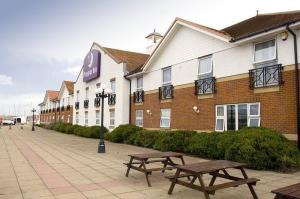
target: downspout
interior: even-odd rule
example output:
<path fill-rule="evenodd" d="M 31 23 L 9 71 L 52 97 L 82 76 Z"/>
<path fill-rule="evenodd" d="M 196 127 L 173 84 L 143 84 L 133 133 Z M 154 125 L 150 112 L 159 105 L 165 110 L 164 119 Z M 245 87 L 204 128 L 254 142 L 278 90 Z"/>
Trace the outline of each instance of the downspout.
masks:
<path fill-rule="evenodd" d="M 130 85 L 129 92 L 129 124 L 131 124 L 131 106 L 132 102 L 131 97 L 131 79 L 127 78 L 129 77 L 124 76 L 125 79 L 129 81 Z"/>
<path fill-rule="evenodd" d="M 287 30 L 292 34 L 294 43 L 294 52 L 295 70 L 295 83 L 296 101 L 296 110 L 297 118 L 296 116 L 297 130 L 297 136 L 298 140 L 297 141 L 298 148 L 300 151 L 300 112 L 299 107 L 300 109 L 299 94 L 299 70 L 298 61 L 297 44 L 297 38 L 295 33 L 290 29 L 289 24 L 286 27 Z"/>

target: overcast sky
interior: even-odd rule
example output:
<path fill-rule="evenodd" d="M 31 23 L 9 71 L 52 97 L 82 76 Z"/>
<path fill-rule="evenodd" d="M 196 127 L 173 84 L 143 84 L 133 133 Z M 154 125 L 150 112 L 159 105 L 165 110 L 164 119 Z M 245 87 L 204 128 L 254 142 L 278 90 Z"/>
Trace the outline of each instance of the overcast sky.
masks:
<path fill-rule="evenodd" d="M 224 1 L 210 0 L 70 0 L 0 0 L 0 114 L 28 114 L 30 109 L 42 101 L 46 89 L 59 90 L 62 80 L 70 80 L 75 81 L 80 67 L 87 52 L 94 41 L 104 46 L 140 52 L 144 52 L 146 45 L 145 36 L 155 29 L 163 35 L 176 16 L 214 28 L 220 29 L 247 18 L 254 16 L 257 9 L 261 13 L 294 10 L 300 9 L 300 0 L 254 0 L 240 1 L 228 0 Z"/>

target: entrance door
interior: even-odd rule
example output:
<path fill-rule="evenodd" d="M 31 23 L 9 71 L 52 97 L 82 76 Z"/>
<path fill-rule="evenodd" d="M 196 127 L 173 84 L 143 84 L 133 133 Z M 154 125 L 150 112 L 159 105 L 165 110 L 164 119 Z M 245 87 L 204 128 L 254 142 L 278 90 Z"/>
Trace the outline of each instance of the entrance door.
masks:
<path fill-rule="evenodd" d="M 236 116 L 235 111 L 236 111 L 235 108 L 237 106 L 233 105 L 227 105 L 227 130 L 236 130 L 236 119 L 235 114 Z"/>

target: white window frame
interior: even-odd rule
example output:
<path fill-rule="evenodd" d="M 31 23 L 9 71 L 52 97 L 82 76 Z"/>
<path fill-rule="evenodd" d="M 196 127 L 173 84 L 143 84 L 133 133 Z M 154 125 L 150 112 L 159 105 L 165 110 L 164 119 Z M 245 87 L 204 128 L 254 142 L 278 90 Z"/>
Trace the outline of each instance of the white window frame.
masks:
<path fill-rule="evenodd" d="M 171 109 L 169 108 L 164 108 L 159 110 L 161 110 L 161 112 L 160 115 L 161 113 L 160 120 L 160 128 L 170 128 L 171 126 Z M 165 110 L 169 110 L 169 117 L 162 117 L 162 111 Z M 168 119 L 169 121 L 168 125 L 167 126 L 163 126 L 162 124 L 162 120 L 164 119 Z"/>
<path fill-rule="evenodd" d="M 203 57 L 202 57 L 198 59 L 198 76 L 204 75 L 212 73 L 213 69 L 213 64 L 212 55 L 208 55 Z M 207 59 L 210 58 L 211 60 L 210 67 L 211 65 L 210 71 L 205 73 L 200 73 L 200 64 L 201 60 L 203 60 Z"/>
<path fill-rule="evenodd" d="M 111 79 L 110 81 L 110 85 L 112 93 L 115 93 L 116 91 L 116 79 Z M 113 85 L 114 83 L 114 87 L 113 89 Z"/>
<path fill-rule="evenodd" d="M 250 127 L 251 119 L 258 119 L 258 128 L 260 125 L 260 118 L 261 118 L 260 114 L 261 116 L 260 111 L 260 103 L 249 103 L 247 109 L 248 110 L 247 113 L 247 126 Z M 250 109 L 251 105 L 258 105 L 258 114 L 256 115 L 250 115 Z"/>
<path fill-rule="evenodd" d="M 250 127 L 250 120 L 253 119 L 258 119 L 258 127 L 260 127 L 261 123 L 260 124 L 261 119 L 261 115 L 260 108 L 261 110 L 260 103 L 261 102 L 256 102 L 254 103 L 248 103 L 230 104 L 216 105 L 215 108 L 215 130 L 216 132 L 220 132 L 227 131 L 227 106 L 232 105 L 236 106 L 235 107 L 235 130 L 239 130 L 238 127 L 238 105 L 247 105 L 247 127 Z M 253 105 L 258 105 L 258 115 L 250 115 L 250 106 Z M 217 119 L 223 119 L 224 121 L 223 126 L 223 130 L 217 130 Z M 223 107 L 224 109 L 224 116 L 217 116 L 217 107 Z"/>
<path fill-rule="evenodd" d="M 220 132 L 226 131 L 224 130 L 227 129 L 226 122 L 227 108 L 226 110 L 227 106 L 228 105 L 216 105 L 215 108 L 216 115 L 215 126 L 215 131 Z M 220 120 L 218 119 L 223 119 L 223 128 L 222 130 L 218 130 L 217 127 L 217 120 Z M 223 116 L 219 116 L 217 115 L 217 111 L 218 107 L 222 107 L 223 109 L 224 114 Z"/>
<path fill-rule="evenodd" d="M 86 87 L 85 90 L 85 100 L 88 100 L 89 98 L 89 87 Z"/>
<path fill-rule="evenodd" d="M 110 111 L 110 115 L 109 128 L 111 129 L 115 127 L 115 110 L 111 110 L 113 111 Z M 112 118 L 111 112 L 112 113 L 113 112 L 114 113 Z M 113 120 L 113 124 L 112 122 Z"/>
<path fill-rule="evenodd" d="M 253 64 L 258 64 L 270 61 L 276 60 L 277 56 L 277 43 L 276 38 L 271 38 L 273 39 L 266 40 L 259 42 L 254 43 L 253 48 Z M 271 59 L 268 59 L 260 61 L 255 61 L 255 55 L 256 49 L 256 45 L 271 41 L 274 40 L 275 44 L 275 48 L 274 55 Z"/>
<path fill-rule="evenodd" d="M 80 113 L 76 112 L 76 117 L 75 118 L 76 122 L 75 120 L 76 124 L 79 124 L 79 114 Z"/>
<path fill-rule="evenodd" d="M 85 120 L 84 124 L 87 125 L 88 125 L 88 112 L 86 110 L 85 115 L 85 119 L 84 122 Z"/>
<path fill-rule="evenodd" d="M 76 99 L 78 103 L 80 99 L 79 100 L 80 92 L 78 89 L 77 92 Z"/>
<path fill-rule="evenodd" d="M 136 123 L 135 121 L 136 125 L 136 126 L 143 127 L 143 110 L 136 110 Z M 141 116 L 138 116 L 138 112 L 141 112 Z M 139 125 L 138 121 L 142 122 L 141 123 L 141 125 Z"/>
<path fill-rule="evenodd" d="M 100 112 L 101 111 L 97 110 L 95 112 L 95 124 L 98 125 L 100 124 Z M 98 112 L 98 116 L 97 114 Z"/>
<path fill-rule="evenodd" d="M 163 68 L 162 71 L 162 85 L 168 85 L 172 84 L 172 68 L 170 65 L 169 67 Z M 170 70 L 170 76 L 171 78 L 170 77 L 171 80 L 167 82 L 164 82 L 164 73 L 166 70 Z"/>
<path fill-rule="evenodd" d="M 139 92 L 139 90 L 143 90 L 143 76 L 140 76 L 136 78 L 136 88 Z M 141 87 L 138 87 L 138 81 L 141 79 L 142 84 Z"/>

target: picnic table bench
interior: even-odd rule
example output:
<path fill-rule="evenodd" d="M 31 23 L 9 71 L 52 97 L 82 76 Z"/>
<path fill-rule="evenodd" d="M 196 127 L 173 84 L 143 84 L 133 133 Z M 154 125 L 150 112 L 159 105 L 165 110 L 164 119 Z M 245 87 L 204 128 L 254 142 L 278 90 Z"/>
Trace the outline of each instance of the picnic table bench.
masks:
<path fill-rule="evenodd" d="M 179 165 L 175 163 L 174 163 L 172 159 L 170 158 L 177 158 L 181 160 L 182 165 L 186 164 L 185 163 L 182 154 L 174 152 L 156 152 L 154 153 L 137 154 L 133 154 L 127 155 L 131 158 L 130 159 L 128 163 L 123 163 L 127 166 L 126 177 L 128 177 L 130 169 L 133 169 L 144 173 L 147 181 L 148 186 L 151 187 L 151 184 L 149 179 L 149 175 L 151 175 L 153 171 L 160 171 L 164 172 L 166 170 L 171 170 L 175 168 L 174 166 Z M 147 168 L 146 164 L 147 165 L 151 163 L 161 163 L 162 167 L 151 168 Z"/>
<path fill-rule="evenodd" d="M 300 199 L 300 183 L 299 183 L 297 184 L 296 184 L 281 188 L 274 190 L 270 191 L 275 194 L 276 194 L 275 198 L 273 199 Z"/>
<path fill-rule="evenodd" d="M 168 194 L 172 194 L 174 188 L 176 184 L 177 184 L 194 189 L 200 191 L 204 193 L 206 199 L 210 198 L 209 194 L 214 195 L 217 190 L 223 189 L 231 187 L 236 187 L 240 185 L 247 184 L 249 188 L 254 199 L 258 198 L 253 187 L 259 179 L 253 178 L 249 178 L 244 170 L 245 164 L 230 161 L 222 160 L 217 160 L 215 161 L 211 161 L 191 164 L 185 165 L 179 165 L 175 166 L 177 169 L 175 175 L 167 177 L 171 182 L 170 188 L 169 189 Z M 241 171 L 243 178 L 230 175 L 227 170 L 230 168 L 237 169 Z M 208 174 L 212 176 L 212 177 L 208 186 L 205 185 L 203 178 L 203 174 Z M 226 182 L 221 184 L 214 185 L 215 181 L 216 181 L 217 177 L 231 180 L 230 182 Z M 186 177 L 190 177 L 193 179 L 190 181 L 185 181 L 179 179 Z M 198 178 L 200 185 L 195 184 L 195 182 Z"/>

